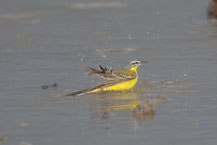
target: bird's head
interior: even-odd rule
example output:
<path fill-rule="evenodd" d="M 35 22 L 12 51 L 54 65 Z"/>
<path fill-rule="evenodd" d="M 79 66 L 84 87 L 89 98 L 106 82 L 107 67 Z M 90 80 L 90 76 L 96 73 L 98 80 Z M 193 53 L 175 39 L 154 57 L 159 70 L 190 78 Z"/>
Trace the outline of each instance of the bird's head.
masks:
<path fill-rule="evenodd" d="M 130 66 L 131 68 L 140 66 L 140 65 L 144 63 L 149 63 L 147 61 L 143 61 L 135 60 L 130 62 Z"/>

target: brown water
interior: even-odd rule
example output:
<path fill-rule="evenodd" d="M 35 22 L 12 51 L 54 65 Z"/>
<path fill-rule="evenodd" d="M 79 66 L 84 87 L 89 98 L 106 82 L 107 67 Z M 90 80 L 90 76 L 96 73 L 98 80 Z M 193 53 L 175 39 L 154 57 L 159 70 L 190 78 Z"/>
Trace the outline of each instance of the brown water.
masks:
<path fill-rule="evenodd" d="M 0 4 L 0 108 L 0 143 L 8 145 L 16 144 L 67 145 L 75 144 L 102 145 L 118 144 L 122 145 L 131 144 L 145 144 L 154 145 L 159 144 L 163 145 L 174 144 L 186 145 L 193 144 L 201 145 L 208 144 L 216 144 L 217 124 L 217 29 L 216 21 L 207 20 L 206 13 L 208 1 L 200 0 L 183 1 L 175 0 L 127 0 L 123 1 L 93 0 L 85 1 L 71 0 L 40 0 L 36 1 L 30 0 L 2 0 Z M 74 97 L 59 97 L 63 92 L 87 88 L 98 84 L 97 80 L 89 78 L 84 72 L 88 66 L 96 67 L 100 64 L 111 65 L 115 68 L 125 67 L 129 61 L 136 59 L 146 60 L 150 62 L 138 68 L 139 76 L 139 82 L 133 91 L 124 93 L 107 93 Z M 47 89 L 41 89 L 41 85 L 49 85 L 57 82 L 57 87 L 51 87 Z M 145 113 L 144 108 L 153 107 L 154 113 Z M 159 97 L 168 101 L 159 102 Z"/>

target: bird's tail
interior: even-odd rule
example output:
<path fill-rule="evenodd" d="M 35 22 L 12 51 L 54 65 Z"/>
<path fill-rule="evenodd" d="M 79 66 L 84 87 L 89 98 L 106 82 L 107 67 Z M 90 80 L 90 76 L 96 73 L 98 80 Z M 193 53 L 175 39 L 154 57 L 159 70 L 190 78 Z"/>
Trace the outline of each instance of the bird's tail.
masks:
<path fill-rule="evenodd" d="M 105 85 L 103 84 L 99 85 L 94 87 L 81 90 L 70 93 L 69 93 L 63 96 L 76 96 L 77 95 L 78 96 L 91 93 L 95 93 L 101 91 L 102 89 Z"/>

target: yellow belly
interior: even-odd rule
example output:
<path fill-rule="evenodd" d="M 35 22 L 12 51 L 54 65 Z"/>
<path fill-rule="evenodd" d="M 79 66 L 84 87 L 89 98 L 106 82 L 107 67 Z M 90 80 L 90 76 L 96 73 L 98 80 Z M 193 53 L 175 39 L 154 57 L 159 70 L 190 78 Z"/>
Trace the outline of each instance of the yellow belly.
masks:
<path fill-rule="evenodd" d="M 128 90 L 132 88 L 133 86 L 134 88 L 135 83 L 136 85 L 137 79 L 136 77 L 135 79 L 128 81 L 116 84 L 115 85 L 109 86 L 105 88 L 103 88 L 104 91 L 108 90 L 109 91 L 117 91 Z"/>

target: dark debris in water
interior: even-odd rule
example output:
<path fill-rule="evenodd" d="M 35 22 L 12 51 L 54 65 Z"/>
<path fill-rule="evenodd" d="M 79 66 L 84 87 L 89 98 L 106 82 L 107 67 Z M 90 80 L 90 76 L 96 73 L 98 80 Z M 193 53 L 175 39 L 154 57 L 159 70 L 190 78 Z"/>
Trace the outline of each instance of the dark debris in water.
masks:
<path fill-rule="evenodd" d="M 47 85 L 42 85 L 42 87 L 40 88 L 44 89 L 48 89 L 50 87 Z"/>
<path fill-rule="evenodd" d="M 210 0 L 207 10 L 208 17 L 211 18 L 217 18 L 217 1 L 215 0 Z"/>
<path fill-rule="evenodd" d="M 137 106 L 137 107 L 133 109 L 133 116 L 138 120 L 153 120 L 156 110 L 153 105 L 150 101 L 146 100 L 147 101 L 142 102 L 138 105 Z"/>
<path fill-rule="evenodd" d="M 57 85 L 56 81 L 55 83 L 48 85 L 43 85 L 40 87 L 44 90 L 50 88 L 56 89 L 58 85 Z"/>
<path fill-rule="evenodd" d="M 0 142 L 7 140 L 7 137 L 3 135 L 0 135 Z"/>
<path fill-rule="evenodd" d="M 133 110 L 133 114 L 134 118 L 136 118 L 138 120 L 153 120 L 153 119 L 155 115 L 156 110 L 154 106 L 154 105 L 158 105 L 164 103 L 168 102 L 167 101 L 167 99 L 163 97 L 157 97 L 155 98 L 151 98 L 149 99 L 147 98 L 139 102 L 139 103 Z"/>

